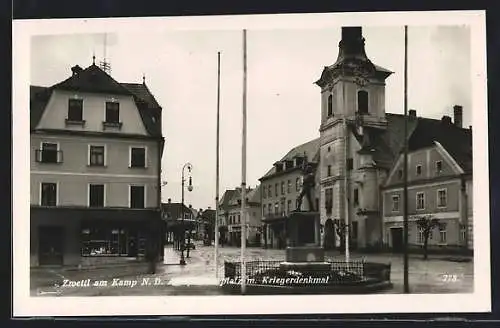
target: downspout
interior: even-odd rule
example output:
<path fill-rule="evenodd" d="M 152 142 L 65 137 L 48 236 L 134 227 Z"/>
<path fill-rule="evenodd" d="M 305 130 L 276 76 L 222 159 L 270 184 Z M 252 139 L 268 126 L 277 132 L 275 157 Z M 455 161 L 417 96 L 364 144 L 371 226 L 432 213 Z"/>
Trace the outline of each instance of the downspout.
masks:
<path fill-rule="evenodd" d="M 158 179 L 157 184 L 158 182 L 157 195 L 157 206 L 159 215 L 160 233 L 159 244 L 158 242 L 159 247 L 158 251 L 160 260 L 163 261 L 163 254 L 162 250 L 164 249 L 165 245 L 165 235 L 166 233 L 165 224 L 163 221 L 161 209 L 161 189 L 162 185 L 161 180 L 161 163 L 164 145 L 164 138 L 160 137 L 158 141 L 158 158 L 157 171 Z"/>
<path fill-rule="evenodd" d="M 461 220 L 465 230 L 464 247 L 465 250 L 468 250 L 469 246 L 469 232 L 468 211 L 468 202 L 467 185 L 465 175 L 461 175 L 461 197 L 462 205 L 460 210 L 462 216 Z M 459 234 L 461 234 L 461 229 L 459 229 Z"/>

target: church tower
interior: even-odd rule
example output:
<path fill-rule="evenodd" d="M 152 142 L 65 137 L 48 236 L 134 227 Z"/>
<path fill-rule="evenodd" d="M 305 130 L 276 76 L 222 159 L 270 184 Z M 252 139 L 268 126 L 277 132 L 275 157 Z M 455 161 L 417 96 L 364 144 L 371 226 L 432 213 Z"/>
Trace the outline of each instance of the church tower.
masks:
<path fill-rule="evenodd" d="M 343 27 L 337 61 L 332 65 L 324 68 L 320 78 L 316 83 L 321 89 L 320 159 L 318 171 L 320 178 L 320 210 L 321 220 L 324 227 L 323 241 L 326 248 L 345 244 L 343 238 L 337 231 L 345 231 L 344 225 L 348 217 L 350 241 L 353 247 L 364 247 L 380 239 L 382 231 L 380 207 L 378 197 L 379 193 L 380 173 L 374 159 L 379 152 L 376 148 L 377 139 L 384 134 L 387 124 L 385 109 L 385 80 L 393 73 L 372 63 L 365 53 L 365 40 L 362 35 L 362 27 Z M 340 230 L 333 227 L 339 226 Z"/>

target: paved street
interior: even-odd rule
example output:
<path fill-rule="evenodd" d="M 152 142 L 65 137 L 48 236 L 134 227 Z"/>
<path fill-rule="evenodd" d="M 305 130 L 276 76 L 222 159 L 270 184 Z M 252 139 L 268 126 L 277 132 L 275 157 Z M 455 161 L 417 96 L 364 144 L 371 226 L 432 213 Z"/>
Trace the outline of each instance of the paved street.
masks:
<path fill-rule="evenodd" d="M 37 271 L 31 275 L 31 295 L 56 295 L 54 291 L 59 290 L 59 295 L 68 296 L 157 295 L 180 295 L 197 294 L 212 295 L 221 294 L 221 290 L 216 286 L 171 286 L 172 281 L 182 278 L 194 278 L 199 281 L 215 278 L 214 254 L 214 246 L 207 247 L 199 245 L 196 249 L 191 251 L 190 258 L 186 259 L 187 265 L 169 264 L 159 265 L 156 275 L 138 275 L 122 276 L 111 267 L 105 277 L 97 276 L 90 271 L 70 271 L 62 273 L 54 270 Z M 421 255 L 411 255 L 409 275 L 410 286 L 413 293 L 464 293 L 473 291 L 473 262 L 459 262 L 448 256 L 430 256 L 429 260 L 423 261 Z M 403 263 L 401 255 L 385 254 L 373 254 L 365 255 L 353 253 L 350 258 L 374 262 L 391 263 L 391 280 L 395 287 L 387 293 L 401 293 L 403 289 Z M 284 260 L 284 250 L 253 248 L 247 248 L 246 255 L 247 260 Z M 240 249 L 232 247 L 220 247 L 219 268 L 219 277 L 222 277 L 224 261 L 238 261 L 240 257 Z M 344 256 L 337 252 L 329 252 L 326 258 L 330 260 L 343 260 Z M 53 288 L 54 283 L 61 285 L 65 279 L 75 282 L 71 286 L 67 285 L 59 288 Z M 87 278 L 92 285 L 97 282 L 98 286 L 86 286 Z M 169 247 L 166 251 L 172 252 Z"/>

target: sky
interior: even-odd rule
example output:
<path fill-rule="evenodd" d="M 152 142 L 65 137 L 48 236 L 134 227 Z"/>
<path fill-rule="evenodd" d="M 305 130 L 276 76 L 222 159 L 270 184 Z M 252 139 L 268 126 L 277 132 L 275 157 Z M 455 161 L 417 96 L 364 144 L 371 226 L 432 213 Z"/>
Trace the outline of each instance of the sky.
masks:
<path fill-rule="evenodd" d="M 105 34 L 69 34 L 34 36 L 31 43 L 31 85 L 49 86 L 68 78 L 74 65 L 86 67 L 92 64 L 92 54 L 100 61 L 105 56 L 112 66 L 111 76 L 119 82 L 141 83 L 144 73 L 146 83 L 163 109 L 163 132 L 166 142 L 162 163 L 162 179 L 168 183 L 162 190 L 162 201 L 180 202 L 182 166 L 188 161 L 192 164 L 193 191 L 185 193 L 185 202 L 196 208 L 215 207 L 216 155 L 217 65 L 217 52 L 221 52 L 220 137 L 220 196 L 225 190 L 242 185 L 242 121 L 243 59 L 241 30 L 228 30 L 153 31 Z M 340 28 L 318 29 L 247 30 L 247 185 L 255 187 L 262 176 L 293 147 L 319 137 L 320 111 L 320 88 L 314 84 L 325 66 L 333 64 L 337 57 L 341 32 Z M 464 106 L 464 126 L 472 125 L 470 30 L 467 26 L 411 26 L 408 33 L 408 107 L 417 110 L 417 115 L 439 119 L 444 115 L 453 116 L 453 104 Z M 366 42 L 366 53 L 373 63 L 395 72 L 386 81 L 386 112 L 403 114 L 404 27 L 379 26 L 362 28 Z"/>

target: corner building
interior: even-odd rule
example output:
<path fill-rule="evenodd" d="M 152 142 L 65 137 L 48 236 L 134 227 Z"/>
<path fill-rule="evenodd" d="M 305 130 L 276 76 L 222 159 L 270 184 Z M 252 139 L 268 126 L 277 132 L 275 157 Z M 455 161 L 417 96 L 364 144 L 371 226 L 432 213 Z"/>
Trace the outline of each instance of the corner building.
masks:
<path fill-rule="evenodd" d="M 148 248 L 154 249 L 158 256 L 162 256 L 164 235 L 161 217 L 160 188 L 161 159 L 164 145 L 161 125 L 162 109 L 144 83 L 119 83 L 95 64 L 83 69 L 76 65 L 67 79 L 50 87 L 30 86 L 30 119 L 31 161 L 30 166 L 31 197 L 30 202 L 31 266 L 48 265 L 92 265 L 98 262 L 116 262 L 120 257 L 137 258 L 144 256 Z"/>

